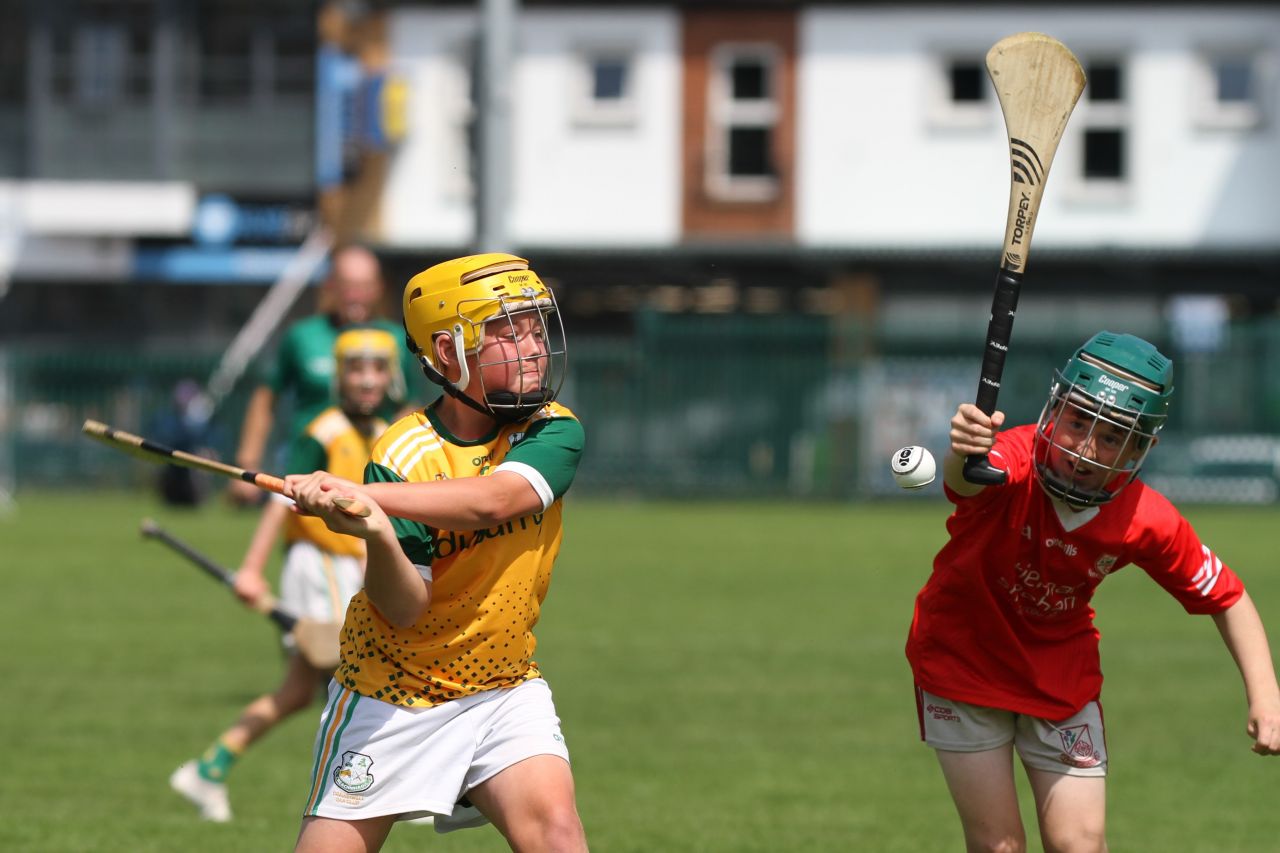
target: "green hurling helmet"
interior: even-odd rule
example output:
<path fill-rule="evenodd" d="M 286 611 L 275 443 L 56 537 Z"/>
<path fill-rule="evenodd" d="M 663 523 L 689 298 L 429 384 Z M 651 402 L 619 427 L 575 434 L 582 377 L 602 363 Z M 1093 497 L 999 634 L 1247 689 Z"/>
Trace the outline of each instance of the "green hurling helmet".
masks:
<path fill-rule="evenodd" d="M 1172 362 L 1148 342 L 1136 336 L 1103 331 L 1090 338 L 1055 375 L 1050 394 L 1038 422 L 1034 452 L 1036 474 L 1046 492 L 1078 509 L 1108 502 L 1137 475 L 1166 420 L 1173 389 Z"/>

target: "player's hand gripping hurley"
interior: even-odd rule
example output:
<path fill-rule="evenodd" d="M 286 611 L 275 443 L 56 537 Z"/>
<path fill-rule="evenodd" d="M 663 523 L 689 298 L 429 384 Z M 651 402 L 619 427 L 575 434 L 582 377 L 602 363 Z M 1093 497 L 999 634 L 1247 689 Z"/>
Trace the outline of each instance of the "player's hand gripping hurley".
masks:
<path fill-rule="evenodd" d="M 85 420 L 81 430 L 90 437 L 116 448 L 151 461 L 163 462 L 206 471 L 245 481 L 264 489 L 278 494 L 283 493 L 284 480 L 268 474 L 250 471 L 193 454 L 171 448 L 145 438 L 113 428 L 93 420 Z M 363 518 L 370 515 L 370 509 L 356 499 L 339 497 L 334 500 L 334 505 L 349 515 Z"/>
<path fill-rule="evenodd" d="M 1049 169 L 1066 125 L 1086 82 L 1083 71 L 1075 56 L 1063 44 L 1044 34 L 1027 32 L 1009 36 L 996 43 L 987 54 L 986 64 L 1003 112 L 1008 138 L 1012 178 L 1001 263 L 996 284 L 975 405 L 989 417 L 995 410 L 1004 365 L 1033 232 Z M 967 456 L 962 474 L 969 483 L 997 486 L 1005 481 L 1005 473 L 991 465 L 986 454 Z"/>

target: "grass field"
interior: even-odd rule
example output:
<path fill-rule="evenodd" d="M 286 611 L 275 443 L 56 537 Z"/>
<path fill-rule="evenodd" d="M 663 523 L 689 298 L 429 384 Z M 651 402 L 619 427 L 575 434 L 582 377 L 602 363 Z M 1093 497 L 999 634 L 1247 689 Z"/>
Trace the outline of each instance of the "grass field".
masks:
<path fill-rule="evenodd" d="M 538 658 L 553 688 L 574 760 L 579 806 L 595 851 L 931 851 L 960 849 L 959 829 L 933 757 L 918 741 L 911 681 L 902 650 L 913 598 L 944 535 L 945 503 L 915 500 L 881 505 L 729 504 L 628 504 L 576 500 L 569 505 L 566 543 L 544 611 Z M 0 774 L 0 851 L 261 851 L 290 849 L 308 779 L 311 742 L 318 708 L 288 722 L 246 755 L 230 778 L 234 823 L 206 825 L 165 786 L 169 771 L 204 747 L 256 693 L 273 686 L 282 668 L 272 627 L 160 546 L 140 540 L 137 524 L 146 514 L 231 566 L 239 560 L 255 516 L 212 506 L 193 515 L 165 509 L 141 494 L 26 494 L 16 515 L 0 520 L 5 589 L 1 603 L 4 769 Z M 1112 849 L 1126 851 L 1274 851 L 1280 834 L 1280 762 L 1249 753 L 1240 680 L 1209 619 L 1190 618 L 1140 571 L 1129 569 L 1107 580 L 1099 595 L 1111 753 L 1109 833 Z M 1275 638 L 1280 636 L 1280 572 L 1274 557 L 1280 510 L 1203 509 L 1188 512 L 1205 540 L 1245 577 Z M 491 851 L 507 849 L 491 827 L 441 837 L 425 827 L 399 826 L 386 850 Z"/>

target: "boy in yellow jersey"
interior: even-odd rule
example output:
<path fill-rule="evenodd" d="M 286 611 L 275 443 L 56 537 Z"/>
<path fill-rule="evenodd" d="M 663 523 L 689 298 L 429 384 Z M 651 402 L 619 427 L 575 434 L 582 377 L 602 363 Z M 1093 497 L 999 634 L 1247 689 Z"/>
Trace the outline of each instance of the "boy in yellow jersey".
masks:
<path fill-rule="evenodd" d="M 263 572 L 282 527 L 288 547 L 281 576 L 281 608 L 292 614 L 321 622 L 341 622 L 349 600 L 363 584 L 364 543 L 360 539 L 335 533 L 319 519 L 291 513 L 287 499 L 269 500 L 235 579 L 235 592 L 246 604 L 255 605 L 271 594 Z M 358 329 L 340 333 L 334 344 L 338 406 L 329 407 L 313 419 L 291 446 L 288 471 L 327 470 L 344 477 L 361 477 L 373 443 L 388 426 L 376 413 L 398 376 L 398 341 L 388 332 L 377 329 Z M 215 740 L 201 758 L 185 763 L 171 776 L 170 786 L 198 806 L 204 819 L 221 822 L 232 819 L 225 783 L 226 776 L 241 753 L 283 719 L 306 707 L 316 694 L 318 684 L 328 676 L 296 653 L 291 653 L 284 679 L 274 693 L 264 694 L 246 706 L 237 722 Z"/>
<path fill-rule="evenodd" d="M 552 292 L 521 258 L 496 253 L 455 259 L 429 268 L 408 281 L 402 300 L 408 344 L 444 395 L 428 408 L 397 421 L 375 445 L 363 487 L 323 473 L 286 478 L 286 494 L 340 532 L 364 538 L 369 552 L 365 588 L 350 602 L 342 635 L 342 655 L 318 731 L 313 779 L 296 848 L 301 851 L 379 850 L 395 821 L 434 815 L 437 832 L 492 822 L 514 850 L 586 850 L 568 754 L 549 689 L 531 658 L 536 644 L 533 632 L 561 543 L 562 498 L 573 480 L 583 446 L 583 430 L 572 412 L 554 401 L 566 369 L 563 333 Z M 355 495 L 372 509 L 368 518 L 352 518 L 334 509 L 334 497 Z"/>

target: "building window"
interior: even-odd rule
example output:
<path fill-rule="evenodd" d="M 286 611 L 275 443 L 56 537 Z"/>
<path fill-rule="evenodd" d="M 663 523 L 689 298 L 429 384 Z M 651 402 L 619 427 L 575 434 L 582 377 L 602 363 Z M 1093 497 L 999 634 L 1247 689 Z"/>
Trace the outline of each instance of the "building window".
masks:
<path fill-rule="evenodd" d="M 774 147 L 779 113 L 777 85 L 778 61 L 776 50 L 770 45 L 734 45 L 721 47 L 713 53 L 709 83 L 708 117 L 707 190 L 713 198 L 729 201 L 767 201 L 776 197 L 779 188 Z"/>
<path fill-rule="evenodd" d="M 1260 65 L 1252 51 L 1217 51 L 1203 53 L 1198 61 L 1197 84 L 1194 90 L 1196 116 L 1198 125 L 1205 128 L 1247 129 L 1259 126 L 1263 121 L 1264 86 Z"/>
<path fill-rule="evenodd" d="M 587 49 L 579 52 L 576 75 L 577 79 L 576 106 L 573 117 L 577 123 L 589 125 L 609 125 L 630 124 L 636 120 L 634 60 L 629 50 L 599 50 Z"/>
<path fill-rule="evenodd" d="M 75 102 L 78 106 L 90 109 L 108 109 L 116 105 L 124 96 L 129 68 L 129 46 L 126 32 L 122 26 L 104 23 L 88 23 L 78 26 L 74 34 L 72 60 Z"/>
<path fill-rule="evenodd" d="M 212 105 L 240 105 L 249 103 L 268 109 L 279 98 L 308 99 L 314 96 L 316 39 L 313 25 L 300 15 L 274 12 L 270 7 L 260 8 L 247 4 L 203 5 L 193 13 L 192 25 L 195 41 L 194 55 L 190 61 L 195 67 L 197 95 L 202 103 Z"/>
<path fill-rule="evenodd" d="M 1129 118 L 1125 88 L 1125 69 L 1119 61 L 1108 59 L 1096 59 L 1089 62 L 1085 70 L 1087 83 L 1081 104 L 1076 108 L 1081 111 L 1082 149 L 1079 175 L 1087 187 L 1103 189 L 1119 189 L 1128 183 L 1129 167 L 1127 152 Z"/>
<path fill-rule="evenodd" d="M 986 101 L 987 94 L 986 75 L 980 63 L 961 60 L 951 62 L 948 71 L 950 86 L 950 100 L 956 104 L 966 104 Z"/>
<path fill-rule="evenodd" d="M 1122 180 L 1125 175 L 1123 133 L 1116 129 L 1100 129 L 1090 128 L 1084 132 L 1084 176 L 1086 180 Z"/>
<path fill-rule="evenodd" d="M 993 94 L 984 62 L 972 55 L 954 55 L 941 54 L 936 61 L 928 114 L 930 124 L 938 128 L 984 128 L 990 126 L 997 112 L 992 108 Z"/>

